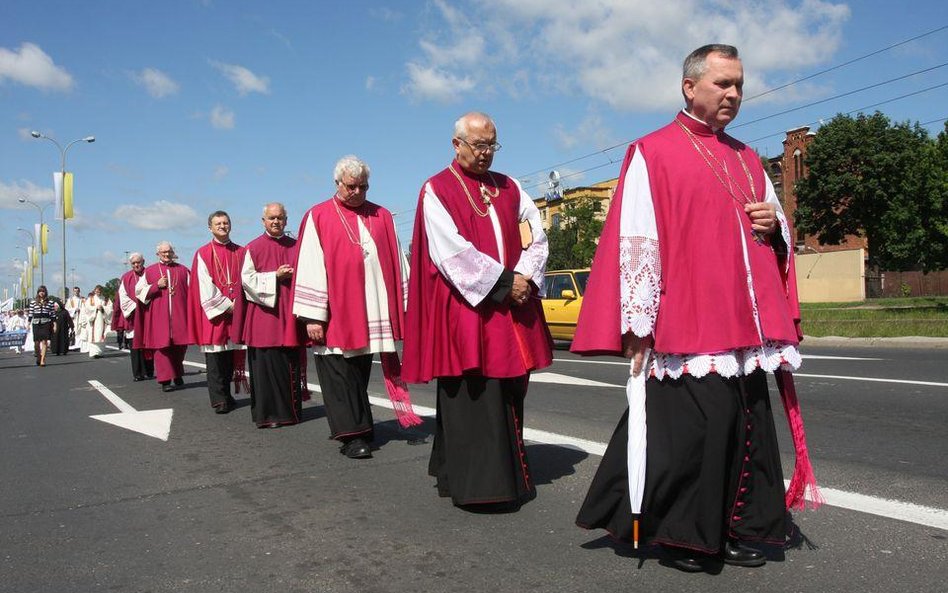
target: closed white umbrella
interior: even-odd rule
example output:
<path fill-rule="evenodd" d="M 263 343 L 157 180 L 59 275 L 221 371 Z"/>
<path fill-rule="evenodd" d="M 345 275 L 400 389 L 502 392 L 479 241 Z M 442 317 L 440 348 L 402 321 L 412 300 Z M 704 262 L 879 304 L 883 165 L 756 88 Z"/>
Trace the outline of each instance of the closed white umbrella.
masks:
<path fill-rule="evenodd" d="M 646 417 L 646 402 L 645 383 L 649 370 L 651 349 L 646 349 L 643 357 L 642 370 L 637 376 L 632 375 L 632 365 L 634 361 L 630 365 L 630 374 L 626 387 L 626 393 L 629 407 L 628 422 L 627 460 L 628 470 L 629 492 L 632 513 L 637 516 L 641 514 L 643 496 L 646 471 L 646 438 L 647 434 Z M 638 517 L 633 520 L 633 547 L 638 549 Z"/>

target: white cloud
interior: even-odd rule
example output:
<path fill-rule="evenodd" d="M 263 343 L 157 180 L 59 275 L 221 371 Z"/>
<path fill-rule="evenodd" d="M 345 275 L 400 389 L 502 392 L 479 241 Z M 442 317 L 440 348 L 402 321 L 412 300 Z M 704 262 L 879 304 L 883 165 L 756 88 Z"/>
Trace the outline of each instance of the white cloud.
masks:
<path fill-rule="evenodd" d="M 225 165 L 218 165 L 215 169 L 213 174 L 214 180 L 221 180 L 229 174 L 229 168 Z"/>
<path fill-rule="evenodd" d="M 47 187 L 38 186 L 31 181 L 25 180 L 14 181 L 10 183 L 0 182 L 0 208 L 5 209 L 25 209 L 36 210 L 28 204 L 20 204 L 17 200 L 21 197 L 25 197 L 41 207 L 54 202 L 54 193 L 52 187 L 52 173 L 50 173 L 49 186 Z"/>
<path fill-rule="evenodd" d="M 374 89 L 376 81 L 375 77 L 371 76 L 367 76 L 365 80 L 365 88 L 367 91 L 371 91 Z"/>
<path fill-rule="evenodd" d="M 565 150 L 569 150 L 579 145 L 590 146 L 601 149 L 616 143 L 611 131 L 604 123 L 601 117 L 595 113 L 590 113 L 571 131 L 567 130 L 562 124 L 557 124 L 553 130 L 553 134 L 560 146 Z"/>
<path fill-rule="evenodd" d="M 132 227 L 144 230 L 165 230 L 186 227 L 200 222 L 200 217 L 192 207 L 186 204 L 172 202 L 165 200 L 159 200 L 148 206 L 137 205 L 122 205 L 117 208 L 114 214 L 115 219 Z"/>
<path fill-rule="evenodd" d="M 75 230 L 81 234 L 87 231 L 93 231 L 97 233 L 102 232 L 114 232 L 114 226 L 110 225 L 106 220 L 96 215 L 90 215 L 84 210 L 79 208 L 75 208 L 74 217 L 68 221 L 71 229 Z"/>
<path fill-rule="evenodd" d="M 235 113 L 232 111 L 220 105 L 216 105 L 211 111 L 209 118 L 212 126 L 217 129 L 233 129 L 235 126 Z"/>
<path fill-rule="evenodd" d="M 154 98 L 161 98 L 175 94 L 179 91 L 180 87 L 178 83 L 165 73 L 155 68 L 145 68 L 138 72 L 134 72 L 130 73 L 131 78 L 138 84 L 146 89 L 147 92 Z"/>
<path fill-rule="evenodd" d="M 238 93 L 242 96 L 252 92 L 266 94 L 270 93 L 269 87 L 270 79 L 265 76 L 258 76 L 248 69 L 242 66 L 211 61 L 211 65 L 218 69 L 229 80 L 233 83 Z"/>
<path fill-rule="evenodd" d="M 416 99 L 425 100 L 432 100 L 444 103 L 454 102 L 460 99 L 462 95 L 475 87 L 475 80 L 470 77 L 459 77 L 434 67 L 426 67 L 410 62 L 407 66 L 409 74 L 409 82 L 402 88 L 403 92 Z"/>
<path fill-rule="evenodd" d="M 441 27 L 431 28 L 419 42 L 419 46 L 424 54 L 424 59 L 411 61 L 406 64 L 409 79 L 402 88 L 403 93 L 420 100 L 432 100 L 444 103 L 460 100 L 463 94 L 473 89 L 481 78 L 487 56 L 485 40 L 480 27 L 474 26 L 463 12 L 453 7 L 444 0 L 435 0 L 434 4 L 442 20 L 449 24 L 446 30 Z"/>
<path fill-rule="evenodd" d="M 17 129 L 18 137 L 22 140 L 33 140 L 31 133 L 31 129 L 26 127 L 22 127 Z"/>
<path fill-rule="evenodd" d="M 667 110 L 681 106 L 680 73 L 682 59 L 700 44 L 712 42 L 731 43 L 739 48 L 748 74 L 745 92 L 749 95 L 761 91 L 776 75 L 819 64 L 830 58 L 840 45 L 843 24 L 849 17 L 850 9 L 844 4 L 821 0 L 729 0 L 725 2 L 696 2 L 692 0 L 600 0 L 591 3 L 572 0 L 484 0 L 477 5 L 465 4 L 463 11 L 444 0 L 435 0 L 435 22 L 424 26 L 425 31 L 446 30 L 443 42 L 426 32 L 419 38 L 420 55 L 408 60 L 406 92 L 419 99 L 443 100 L 448 91 L 444 86 L 458 79 L 489 88 L 491 80 L 511 96 L 518 96 L 521 88 L 503 84 L 514 76 L 538 83 L 547 93 L 580 93 L 619 110 Z M 531 72 L 530 79 L 522 78 L 523 71 Z"/>
<path fill-rule="evenodd" d="M 52 58 L 45 53 L 40 47 L 32 43 L 25 42 L 15 51 L 0 47 L 0 84 L 6 79 L 25 85 L 48 91 L 70 91 L 74 86 L 74 79 L 65 69 L 54 64 Z"/>

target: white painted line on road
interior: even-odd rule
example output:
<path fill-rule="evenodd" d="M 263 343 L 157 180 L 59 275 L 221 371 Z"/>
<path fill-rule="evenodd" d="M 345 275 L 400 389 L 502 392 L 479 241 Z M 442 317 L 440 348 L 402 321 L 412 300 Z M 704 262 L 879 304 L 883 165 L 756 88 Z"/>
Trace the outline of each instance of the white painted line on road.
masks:
<path fill-rule="evenodd" d="M 883 517 L 900 520 L 948 531 L 948 510 L 941 509 L 829 488 L 820 488 L 827 505 Z M 601 457 L 606 449 L 607 444 L 541 430 L 524 427 L 524 440 L 533 442 L 567 447 Z M 370 395 L 369 400 L 372 405 L 388 409 L 394 408 L 387 396 Z M 413 404 L 414 411 L 420 416 L 436 417 L 436 409 Z M 184 364 L 200 368 L 206 368 L 204 364 L 185 361 Z M 308 383 L 310 391 L 322 392 L 317 384 Z"/>
<path fill-rule="evenodd" d="M 97 380 L 89 380 L 88 383 L 107 399 L 111 403 L 121 411 L 119 413 L 96 415 L 89 416 L 91 418 L 156 438 L 167 442 L 170 431 L 173 415 L 173 409 L 165 409 L 138 411 Z"/>
<path fill-rule="evenodd" d="M 828 505 L 870 514 L 909 522 L 948 531 L 948 511 L 901 501 L 871 496 L 829 488 L 821 488 L 820 490 Z"/>
<path fill-rule="evenodd" d="M 629 361 L 603 361 L 568 358 L 555 358 L 553 363 L 599 364 L 614 365 L 629 366 Z M 835 360 L 858 361 L 874 361 L 887 360 L 880 358 L 852 357 L 842 356 L 813 355 L 801 355 L 802 358 L 808 360 Z"/>
<path fill-rule="evenodd" d="M 807 355 L 801 355 L 803 359 L 818 360 L 836 360 L 859 361 L 874 361 L 887 360 L 882 358 L 856 357 L 839 356 L 817 355 L 805 354 Z"/>
<path fill-rule="evenodd" d="M 943 387 L 948 387 L 948 383 L 908 380 L 880 378 L 827 375 L 822 375 L 806 374 L 794 372 L 793 377 L 824 379 L 834 379 L 860 381 L 888 383 L 916 385 Z"/>
<path fill-rule="evenodd" d="M 624 388 L 624 385 L 612 384 L 565 375 L 557 373 L 545 372 L 535 372 L 530 375 L 530 383 L 550 383 L 568 385 L 584 386 L 603 387 L 613 387 Z"/>

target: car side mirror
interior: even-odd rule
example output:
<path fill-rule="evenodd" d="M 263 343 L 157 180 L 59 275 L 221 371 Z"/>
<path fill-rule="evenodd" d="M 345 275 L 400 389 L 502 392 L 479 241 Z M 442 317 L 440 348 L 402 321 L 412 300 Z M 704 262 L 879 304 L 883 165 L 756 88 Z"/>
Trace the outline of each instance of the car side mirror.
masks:
<path fill-rule="evenodd" d="M 568 300 L 572 300 L 576 299 L 575 291 L 567 289 L 561 291 L 561 298 L 564 299 Z"/>

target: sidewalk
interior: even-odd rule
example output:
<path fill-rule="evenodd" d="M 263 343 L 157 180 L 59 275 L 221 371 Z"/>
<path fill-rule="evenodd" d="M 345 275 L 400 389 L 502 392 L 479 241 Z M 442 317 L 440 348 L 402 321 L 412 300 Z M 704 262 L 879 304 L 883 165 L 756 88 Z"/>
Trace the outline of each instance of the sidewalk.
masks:
<path fill-rule="evenodd" d="M 818 337 L 804 336 L 803 346 L 855 347 L 878 347 L 901 348 L 944 349 L 948 349 L 948 338 L 912 336 L 896 337 L 867 337 L 853 338 L 833 336 Z"/>

